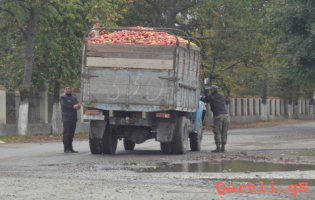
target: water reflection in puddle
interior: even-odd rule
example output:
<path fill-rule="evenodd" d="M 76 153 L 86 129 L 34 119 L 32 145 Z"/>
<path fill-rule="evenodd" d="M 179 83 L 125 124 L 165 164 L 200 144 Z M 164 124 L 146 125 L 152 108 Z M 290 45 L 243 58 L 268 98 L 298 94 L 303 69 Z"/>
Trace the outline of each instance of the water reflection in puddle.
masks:
<path fill-rule="evenodd" d="M 213 172 L 243 172 L 247 173 L 254 172 L 265 172 L 288 171 L 294 171 L 301 170 L 299 171 L 311 170 L 315 170 L 315 165 L 289 165 L 270 163 L 255 162 L 249 161 L 243 161 L 236 160 L 232 161 L 225 161 L 217 162 L 213 161 L 209 162 L 191 163 L 169 164 L 163 164 L 159 166 L 136 170 L 139 172 Z"/>

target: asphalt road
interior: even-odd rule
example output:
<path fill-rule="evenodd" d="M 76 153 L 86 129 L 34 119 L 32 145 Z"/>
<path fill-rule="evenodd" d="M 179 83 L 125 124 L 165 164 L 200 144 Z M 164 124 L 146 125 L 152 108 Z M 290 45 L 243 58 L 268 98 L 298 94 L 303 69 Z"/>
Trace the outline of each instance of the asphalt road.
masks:
<path fill-rule="evenodd" d="M 285 199 L 289 197 L 295 199 L 314 198 L 314 187 L 309 187 L 308 193 L 298 194 L 290 197 L 289 192 L 281 193 L 252 193 L 247 190 L 243 193 L 236 192 L 218 196 L 216 185 L 220 179 L 251 178 L 258 176 L 264 178 L 304 178 L 315 179 L 315 171 L 304 172 L 264 173 L 188 173 L 136 173 L 138 169 L 158 166 L 161 163 L 179 163 L 231 159 L 250 159 L 263 156 L 276 162 L 280 159 L 296 159 L 298 154 L 298 161 L 313 162 L 313 157 L 300 156 L 306 153 L 314 152 L 315 136 L 315 122 L 260 128 L 233 129 L 228 131 L 227 154 L 215 154 L 209 152 L 215 148 L 212 132 L 204 132 L 201 152 L 193 152 L 189 151 L 184 155 L 163 155 L 160 150 L 159 143 L 153 140 L 149 140 L 135 147 L 135 151 L 124 151 L 122 141 L 119 142 L 117 151 L 115 155 L 90 155 L 88 141 L 74 141 L 74 149 L 80 152 L 76 154 L 63 154 L 63 143 L 57 142 L 14 144 L 0 144 L 0 199 L 132 199 L 136 198 L 141 199 Z"/>
<path fill-rule="evenodd" d="M 253 128 L 233 129 L 228 131 L 227 151 L 231 152 L 245 150 L 289 149 L 314 148 L 315 134 L 315 122 L 304 123 L 269 127 L 257 128 Z M 11 160 L 17 160 L 22 158 L 42 156 L 44 157 L 49 156 L 65 156 L 63 153 L 63 147 L 62 143 L 50 142 L 44 143 L 35 143 L 13 144 L 0 144 L 0 148 L 1 152 L 0 157 L 0 161 Z M 134 151 L 124 151 L 122 140 L 118 142 L 118 146 L 116 154 L 120 156 L 125 155 L 144 155 L 148 154 L 157 155 L 162 155 L 160 148 L 159 143 L 151 139 L 141 144 L 137 144 Z M 202 143 L 202 148 L 201 152 L 188 152 L 188 155 L 193 154 L 208 153 L 215 148 L 215 146 L 212 132 L 206 131 L 204 135 Z M 88 141 L 74 141 L 74 149 L 79 151 L 78 157 L 82 156 L 87 159 L 89 159 L 90 151 Z"/>

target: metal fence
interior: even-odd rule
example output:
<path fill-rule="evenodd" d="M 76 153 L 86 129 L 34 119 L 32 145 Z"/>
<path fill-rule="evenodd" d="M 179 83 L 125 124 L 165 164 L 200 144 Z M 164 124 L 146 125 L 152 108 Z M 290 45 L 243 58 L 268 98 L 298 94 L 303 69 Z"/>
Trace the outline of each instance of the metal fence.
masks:
<path fill-rule="evenodd" d="M 19 97 L 17 97 L 16 98 L 15 93 L 6 93 L 6 123 L 9 124 L 17 124 L 18 122 L 19 103 L 20 101 Z M 30 96 L 29 103 L 28 119 L 28 123 L 40 123 L 40 119 L 39 100 L 39 96 L 35 94 L 34 94 Z"/>
<path fill-rule="evenodd" d="M 19 112 L 16 110 L 16 106 L 15 95 L 14 93 L 6 93 L 6 123 L 9 124 L 16 124 L 17 122 L 17 117 L 16 113 Z"/>
<path fill-rule="evenodd" d="M 30 96 L 29 103 L 28 120 L 28 123 L 32 124 L 33 123 L 40 123 L 40 99 L 38 95 L 34 94 L 33 94 Z"/>

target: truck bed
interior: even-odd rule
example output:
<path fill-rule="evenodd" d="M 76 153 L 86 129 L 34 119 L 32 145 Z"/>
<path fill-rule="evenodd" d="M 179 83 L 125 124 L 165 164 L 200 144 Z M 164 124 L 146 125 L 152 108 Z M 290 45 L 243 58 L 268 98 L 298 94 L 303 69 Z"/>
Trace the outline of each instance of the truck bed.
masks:
<path fill-rule="evenodd" d="M 171 45 L 154 45 L 132 44 L 85 44 L 85 50 L 83 56 L 82 83 L 82 102 L 84 106 L 107 110 L 146 111 L 175 110 L 193 112 L 198 108 L 198 99 L 200 92 L 199 86 L 201 61 L 200 48 L 179 43 L 179 46 Z"/>

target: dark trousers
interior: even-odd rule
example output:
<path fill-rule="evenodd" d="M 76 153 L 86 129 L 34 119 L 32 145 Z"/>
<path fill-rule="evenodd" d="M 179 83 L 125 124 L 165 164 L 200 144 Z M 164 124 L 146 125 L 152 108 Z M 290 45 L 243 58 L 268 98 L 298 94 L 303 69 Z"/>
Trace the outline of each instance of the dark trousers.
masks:
<path fill-rule="evenodd" d="M 75 131 L 76 127 L 76 122 L 68 121 L 63 121 L 63 138 L 64 150 L 73 150 L 72 144 Z"/>

